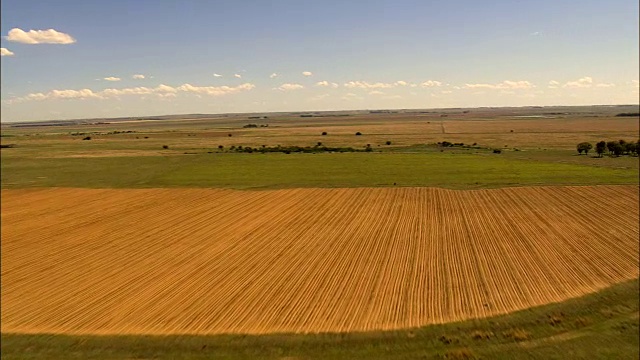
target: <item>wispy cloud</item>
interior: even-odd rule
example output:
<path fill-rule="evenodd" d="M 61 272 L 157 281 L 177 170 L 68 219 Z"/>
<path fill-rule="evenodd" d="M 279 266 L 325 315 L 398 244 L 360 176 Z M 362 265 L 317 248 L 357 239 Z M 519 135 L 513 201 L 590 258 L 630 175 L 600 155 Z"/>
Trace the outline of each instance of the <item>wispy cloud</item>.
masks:
<path fill-rule="evenodd" d="M 530 33 L 530 36 L 541 36 L 542 34 L 543 33 L 539 31 L 535 31 L 535 32 Z"/>
<path fill-rule="evenodd" d="M 246 83 L 235 87 L 223 86 L 216 87 L 212 86 L 195 86 L 187 83 L 177 87 L 162 84 L 154 88 L 144 87 L 120 88 L 110 88 L 95 92 L 91 89 L 71 90 L 55 90 L 45 93 L 32 93 L 22 97 L 11 99 L 7 103 L 16 103 L 28 101 L 56 100 L 61 99 L 65 100 L 106 99 L 122 96 L 137 95 L 155 95 L 162 98 L 176 97 L 178 93 L 191 93 L 199 95 L 220 96 L 248 91 L 253 89 L 256 85 Z"/>
<path fill-rule="evenodd" d="M 306 77 L 311 76 L 314 74 L 312 72 L 308 71 L 305 71 L 301 73 L 303 74 L 301 75 L 308 76 Z"/>
<path fill-rule="evenodd" d="M 368 93 L 370 95 L 384 95 L 385 93 L 381 91 L 377 90 L 375 90 Z"/>
<path fill-rule="evenodd" d="M 13 56 L 14 54 L 14 53 L 6 48 L 0 48 L 0 56 Z"/>
<path fill-rule="evenodd" d="M 111 77 L 106 77 L 102 79 L 104 80 L 113 82 L 120 81 L 121 81 L 121 78 L 117 77 L 115 77 L 109 76 Z"/>
<path fill-rule="evenodd" d="M 220 77 L 224 76 L 223 75 L 215 73 L 212 75 L 217 78 Z"/>
<path fill-rule="evenodd" d="M 494 89 L 492 90 L 501 89 L 529 89 L 535 87 L 531 82 L 527 81 L 514 81 L 506 80 L 502 82 L 497 84 L 482 84 L 484 83 L 476 84 L 465 84 L 464 88 L 471 89 Z"/>
<path fill-rule="evenodd" d="M 548 88 L 554 89 L 559 87 L 560 85 L 560 83 L 558 81 L 552 80 L 548 82 Z"/>
<path fill-rule="evenodd" d="M 604 88 L 608 88 L 613 87 L 616 85 L 612 83 L 600 83 L 595 85 L 597 86 L 595 87 Z"/>
<path fill-rule="evenodd" d="M 236 73 L 235 75 L 234 73 L 234 77 L 237 78 L 242 78 L 242 76 L 241 75 Z"/>
<path fill-rule="evenodd" d="M 136 74 L 131 77 L 134 79 L 145 79 L 145 75 L 141 74 Z"/>
<path fill-rule="evenodd" d="M 285 83 L 278 87 L 277 89 L 282 91 L 286 91 L 299 90 L 304 88 L 304 86 L 300 84 L 292 83 Z"/>
<path fill-rule="evenodd" d="M 323 94 L 319 95 L 309 98 L 310 101 L 319 101 L 324 99 L 330 97 L 330 94 Z"/>
<path fill-rule="evenodd" d="M 563 87 L 566 88 L 586 88 L 591 87 L 593 83 L 593 79 L 590 77 L 586 76 L 584 77 L 579 79 L 575 81 L 570 81 L 564 84 Z"/>
<path fill-rule="evenodd" d="M 398 87 L 416 87 L 419 85 L 400 80 L 392 83 L 388 83 L 378 82 L 372 83 L 365 81 L 349 81 L 343 85 L 348 88 L 371 89 L 384 89 Z M 431 80 L 421 83 L 421 87 L 427 87 L 442 86 L 442 82 Z"/>
<path fill-rule="evenodd" d="M 272 73 L 269 77 L 272 79 L 277 77 L 279 75 L 276 73 Z"/>
<path fill-rule="evenodd" d="M 364 98 L 353 93 L 348 93 L 342 97 L 341 98 L 341 99 L 346 101 L 357 100 L 363 100 Z"/>
<path fill-rule="evenodd" d="M 8 33 L 8 35 L 4 38 L 9 41 L 27 44 L 71 44 L 77 42 L 74 38 L 68 34 L 51 29 L 45 30 L 30 30 L 26 32 L 18 28 L 13 28 Z"/>
<path fill-rule="evenodd" d="M 375 83 L 370 83 L 363 81 L 351 81 L 344 84 L 345 87 L 350 88 L 372 89 L 390 88 L 394 87 L 394 84 L 388 83 L 383 83 L 379 82 Z"/>

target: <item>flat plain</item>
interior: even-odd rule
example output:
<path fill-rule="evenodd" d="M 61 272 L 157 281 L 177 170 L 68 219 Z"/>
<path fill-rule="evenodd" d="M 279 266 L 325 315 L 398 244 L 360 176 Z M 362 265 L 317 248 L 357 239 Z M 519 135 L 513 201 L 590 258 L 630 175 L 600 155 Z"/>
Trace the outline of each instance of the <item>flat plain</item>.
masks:
<path fill-rule="evenodd" d="M 79 353 L 79 357 L 122 358 L 153 344 L 152 335 L 202 336 L 231 358 L 241 357 L 231 334 L 256 336 L 244 343 L 249 359 L 270 340 L 278 350 L 265 357 L 284 358 L 288 354 L 317 358 L 318 352 L 304 352 L 305 344 L 314 344 L 324 333 L 367 334 L 350 345 L 377 350 L 354 353 L 352 357 L 373 358 L 383 353 L 412 358 L 412 345 L 396 337 L 424 333 L 431 341 L 425 356 L 455 357 L 456 347 L 498 358 L 519 352 L 506 345 L 516 328 L 531 352 L 557 340 L 536 340 L 574 330 L 584 341 L 560 338 L 566 352 L 598 343 L 590 334 L 605 334 L 610 344 L 618 331 L 605 325 L 612 321 L 637 330 L 638 226 L 638 156 L 577 155 L 577 142 L 624 139 L 635 143 L 638 136 L 638 117 L 614 117 L 628 108 L 586 107 L 582 108 L 459 109 L 389 114 L 350 112 L 342 114 L 268 114 L 268 118 L 242 115 L 125 121 L 83 121 L 51 126 L 2 126 L 2 153 L 2 352 L 16 358 L 29 358 L 29 349 L 38 348 L 32 357 L 45 358 L 69 339 L 95 344 Z M 338 153 L 236 153 L 230 147 L 314 146 L 320 144 L 374 151 Z M 502 327 L 491 318 L 510 325 L 499 335 L 501 344 L 467 342 L 457 335 L 449 342 L 433 332 L 456 332 L 447 323 L 472 331 L 473 323 L 488 333 Z M 114 347 L 87 338 L 93 336 L 130 336 L 137 345 L 116 354 L 105 351 Z M 586 302 L 599 316 L 529 310 L 538 308 L 571 313 L 570 302 Z M 553 331 L 530 319 L 537 313 L 550 317 Z M 337 356 L 340 340 L 332 339 L 323 345 Z M 452 149 L 435 144 L 444 141 L 465 143 Z M 637 346 L 619 348 L 627 356 L 637 354 Z M 177 357 L 165 349 L 148 357 Z M 212 355 L 188 350 L 184 358 Z M 383 339 L 390 339 L 386 350 L 375 347 Z M 48 346 L 43 334 L 71 336 L 52 338 Z M 552 352 L 541 351 L 538 356 L 547 359 Z M 531 311 L 530 315 L 515 315 L 518 310 Z M 243 127 L 256 122 L 259 128 Z"/>

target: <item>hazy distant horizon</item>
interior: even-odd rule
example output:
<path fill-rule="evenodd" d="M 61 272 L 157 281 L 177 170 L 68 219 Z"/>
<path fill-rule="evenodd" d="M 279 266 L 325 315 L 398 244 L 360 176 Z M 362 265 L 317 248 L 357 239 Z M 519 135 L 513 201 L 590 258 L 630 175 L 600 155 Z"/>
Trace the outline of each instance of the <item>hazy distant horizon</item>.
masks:
<path fill-rule="evenodd" d="M 152 114 L 125 116 L 109 117 L 63 118 L 57 118 L 16 121 L 5 121 L 0 119 L 0 123 L 5 124 L 36 123 L 78 121 L 103 120 L 113 120 L 139 118 L 140 120 L 164 117 L 170 117 L 179 120 L 184 116 L 220 116 L 229 115 L 233 116 L 244 115 L 254 115 L 258 114 L 263 115 L 275 114 L 306 113 L 331 113 L 354 112 L 385 111 L 407 111 L 411 112 L 420 111 L 445 111 L 450 110 L 497 109 L 501 109 L 546 108 L 572 108 L 605 107 L 613 108 L 622 107 L 637 107 L 640 111 L 640 103 L 638 104 L 612 104 L 568 105 L 551 105 L 541 106 L 535 105 L 513 106 L 490 106 L 468 107 L 425 108 L 381 108 L 359 109 L 316 110 L 288 111 L 271 111 L 239 112 L 215 113 L 203 113 L 193 112 L 189 113 L 159 114 Z"/>

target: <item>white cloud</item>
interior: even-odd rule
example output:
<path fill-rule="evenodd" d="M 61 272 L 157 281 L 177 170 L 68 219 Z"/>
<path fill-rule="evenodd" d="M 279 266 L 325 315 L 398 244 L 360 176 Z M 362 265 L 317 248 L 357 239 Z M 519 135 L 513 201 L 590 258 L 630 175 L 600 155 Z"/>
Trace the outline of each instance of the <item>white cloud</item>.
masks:
<path fill-rule="evenodd" d="M 162 84 L 155 88 L 155 92 L 166 93 L 176 93 L 177 91 L 177 89 L 167 85 Z"/>
<path fill-rule="evenodd" d="M 118 89 L 110 88 L 97 92 L 88 89 L 74 90 L 53 90 L 47 93 L 32 93 L 20 98 L 11 99 L 8 103 L 22 102 L 33 100 L 75 99 L 103 99 L 129 95 L 155 95 L 161 98 L 169 98 L 176 97 L 178 92 L 192 93 L 199 95 L 219 96 L 252 90 L 256 86 L 250 83 L 246 83 L 235 87 L 223 86 L 218 87 L 208 86 L 201 87 L 188 84 L 184 84 L 178 87 L 174 87 L 162 84 L 154 88 L 144 87 L 122 88 Z"/>
<path fill-rule="evenodd" d="M 234 74 L 234 77 L 237 78 L 241 78 L 243 77 L 239 74 Z"/>
<path fill-rule="evenodd" d="M 368 93 L 370 95 L 384 95 L 385 93 L 381 91 L 375 90 Z"/>
<path fill-rule="evenodd" d="M 442 86 L 442 83 L 438 81 L 430 80 L 424 82 L 420 85 L 423 87 L 438 87 Z"/>
<path fill-rule="evenodd" d="M 441 91 L 441 94 L 450 94 L 454 91 L 448 90 L 445 90 Z"/>
<path fill-rule="evenodd" d="M 290 83 L 286 83 L 284 84 L 283 84 L 279 87 L 276 89 L 283 91 L 289 91 L 303 89 L 304 87 L 304 86 L 300 84 Z"/>
<path fill-rule="evenodd" d="M 307 76 L 311 76 L 313 75 L 312 72 L 308 71 L 304 71 L 303 73 L 302 71 L 302 75 Z"/>
<path fill-rule="evenodd" d="M 17 42 L 27 44 L 71 44 L 76 42 L 76 40 L 68 34 L 57 31 L 53 29 L 43 30 L 31 30 L 26 32 L 18 28 L 14 28 L 10 30 L 5 38 L 9 41 Z"/>
<path fill-rule="evenodd" d="M 14 54 L 14 53 L 6 48 L 0 48 L 0 56 L 13 56 Z"/>
<path fill-rule="evenodd" d="M 529 89 L 535 87 L 533 84 L 528 81 L 514 81 L 506 80 L 501 83 L 495 84 L 465 84 L 464 88 L 471 89 L 477 89 L 481 88 L 490 89 Z"/>
<path fill-rule="evenodd" d="M 176 88 L 178 91 L 189 92 L 213 96 L 218 96 L 236 93 L 251 90 L 256 86 L 250 83 L 246 83 L 235 87 L 224 86 L 216 87 L 210 86 L 200 87 L 187 84 L 182 85 Z"/>
<path fill-rule="evenodd" d="M 596 87 L 605 88 L 613 87 L 616 85 L 612 83 L 600 83 L 596 85 Z"/>
<path fill-rule="evenodd" d="M 337 88 L 340 86 L 336 83 L 331 83 L 327 81 L 321 81 L 316 83 L 316 86 L 327 87 Z"/>
<path fill-rule="evenodd" d="M 80 90 L 53 90 L 45 94 L 41 93 L 35 93 L 27 95 L 26 100 L 36 100 L 59 99 L 82 99 L 99 98 L 103 97 L 98 93 L 96 93 L 89 89 L 82 89 Z"/>
<path fill-rule="evenodd" d="M 397 81 L 393 84 L 396 86 L 407 86 L 408 84 L 407 82 L 400 80 L 401 81 Z"/>
<path fill-rule="evenodd" d="M 542 35 L 542 32 L 538 31 L 532 33 L 529 35 L 534 36 L 538 36 Z"/>
<path fill-rule="evenodd" d="M 558 81 L 552 80 L 548 82 L 548 88 L 554 89 L 558 87 L 561 84 Z"/>
<path fill-rule="evenodd" d="M 103 80 L 115 82 L 115 81 L 119 81 L 122 79 L 118 77 L 106 77 L 102 79 L 105 79 Z"/>
<path fill-rule="evenodd" d="M 563 87 L 566 88 L 587 88 L 592 86 L 593 80 L 591 77 L 586 76 L 575 81 L 570 81 L 564 84 Z"/>
<path fill-rule="evenodd" d="M 119 89 L 109 88 L 99 92 L 99 95 L 106 97 L 114 96 L 129 95 L 144 95 L 153 94 L 154 90 L 152 88 L 142 87 L 136 87 L 132 88 L 125 88 Z"/>
<path fill-rule="evenodd" d="M 218 77 L 222 77 L 223 75 L 215 73 L 212 75 L 217 78 Z"/>
<path fill-rule="evenodd" d="M 278 76 L 278 74 L 276 73 L 272 73 L 269 77 L 272 79 Z"/>
<path fill-rule="evenodd" d="M 136 74 L 131 77 L 134 79 L 145 79 L 145 75 L 140 74 Z"/>

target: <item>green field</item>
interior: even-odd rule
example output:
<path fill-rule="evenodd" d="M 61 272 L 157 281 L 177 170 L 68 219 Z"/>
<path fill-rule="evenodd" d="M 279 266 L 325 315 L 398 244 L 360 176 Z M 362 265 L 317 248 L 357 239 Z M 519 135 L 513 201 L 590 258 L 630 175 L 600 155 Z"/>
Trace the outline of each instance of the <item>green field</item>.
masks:
<path fill-rule="evenodd" d="M 243 154 L 223 153 L 165 156 L 61 158 L 38 158 L 4 157 L 1 164 L 2 188 L 39 187 L 103 187 L 112 188 L 185 187 L 218 187 L 244 189 L 286 188 L 299 187 L 367 187 L 390 186 L 432 186 L 459 189 L 538 185 L 585 185 L 638 183 L 638 167 L 618 168 L 575 163 L 563 163 L 550 159 L 518 159 L 513 156 L 493 154 L 488 152 L 473 154 L 449 152 L 445 153 L 435 152 L 401 153 L 375 152 L 371 153 L 265 154 Z"/>
<path fill-rule="evenodd" d="M 9 359 L 403 359 L 636 359 L 640 356 L 638 279 L 635 279 L 583 297 L 491 318 L 387 332 L 328 334 L 279 334 L 261 336 L 241 335 L 209 336 L 86 336 L 2 334 L 2 359 Z"/>

